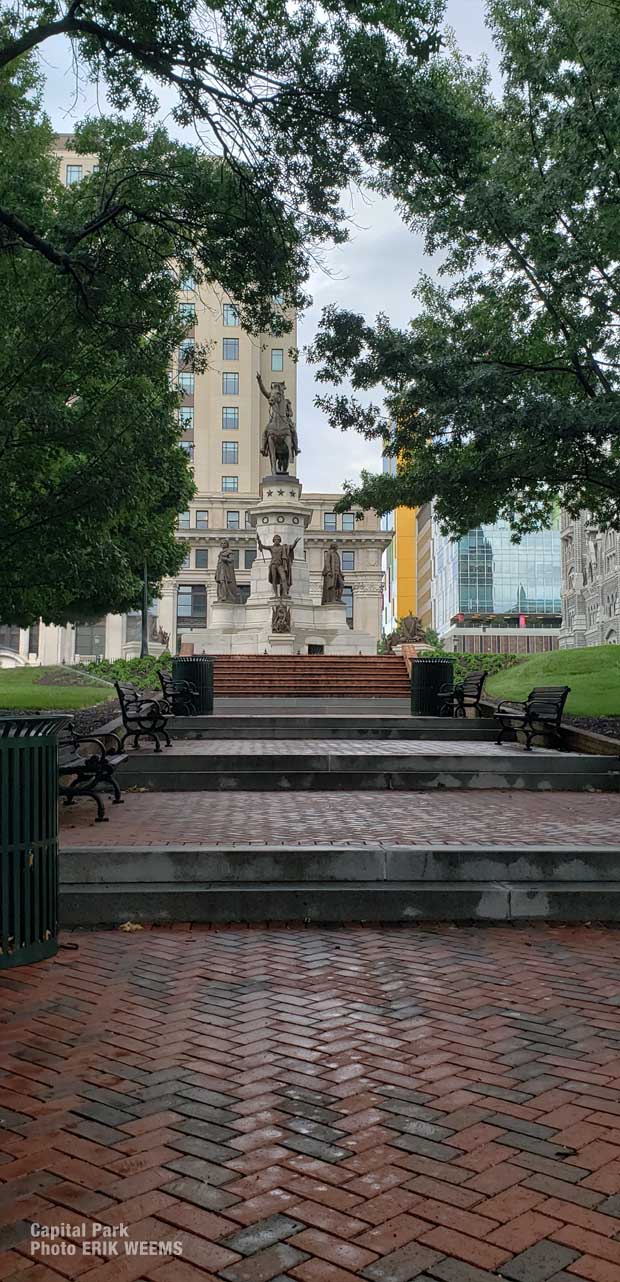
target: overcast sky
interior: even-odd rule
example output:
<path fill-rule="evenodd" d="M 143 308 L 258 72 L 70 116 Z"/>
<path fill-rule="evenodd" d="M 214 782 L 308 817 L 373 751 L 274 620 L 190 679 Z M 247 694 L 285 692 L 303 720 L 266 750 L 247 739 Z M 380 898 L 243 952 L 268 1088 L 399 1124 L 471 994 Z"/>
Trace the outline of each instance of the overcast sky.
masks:
<path fill-rule="evenodd" d="M 324 254 L 327 272 L 315 271 L 310 284 L 314 304 L 300 320 L 298 341 L 301 349 L 313 340 L 322 308 L 330 302 L 358 312 L 372 321 L 378 312 L 385 312 L 394 324 L 405 326 L 413 311 L 411 293 L 422 270 L 432 271 L 432 261 L 425 256 L 421 238 L 408 232 L 390 202 L 359 199 L 354 210 L 355 224 L 348 243 Z M 345 479 L 356 480 L 362 468 L 381 470 L 380 450 L 355 432 L 339 433 L 329 427 L 313 403 L 316 392 L 313 370 L 304 359 L 302 350 L 298 380 L 298 422 L 301 450 L 298 473 L 307 491 L 335 491 Z M 80 119 L 98 109 L 93 86 L 79 86 L 76 94 L 75 71 L 67 44 L 59 38 L 46 44 L 41 66 L 47 77 L 46 107 L 56 131 L 67 132 Z M 484 18 L 484 0 L 447 0 L 447 22 L 454 30 L 461 50 L 475 58 L 484 52 L 495 67 L 496 63 L 492 42 Z"/>

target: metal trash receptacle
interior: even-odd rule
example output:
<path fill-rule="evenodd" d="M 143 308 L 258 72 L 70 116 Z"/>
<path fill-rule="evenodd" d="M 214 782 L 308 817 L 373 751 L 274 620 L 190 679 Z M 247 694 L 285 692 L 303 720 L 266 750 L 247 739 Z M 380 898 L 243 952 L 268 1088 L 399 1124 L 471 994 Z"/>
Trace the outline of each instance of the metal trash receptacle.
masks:
<path fill-rule="evenodd" d="M 0 716 L 0 969 L 37 962 L 56 954 L 58 947 L 58 752 L 57 733 L 71 722 L 67 715 L 9 715 Z"/>
<path fill-rule="evenodd" d="M 439 690 L 443 686 L 453 689 L 453 665 L 452 660 L 431 656 L 416 658 L 412 661 L 411 682 L 411 715 L 416 716 L 440 716 Z"/>
<path fill-rule="evenodd" d="M 197 711 L 196 715 L 207 715 L 213 713 L 213 690 L 214 686 L 213 673 L 213 661 L 205 655 L 173 657 L 172 664 L 172 676 L 174 681 L 188 681 L 198 689 L 199 694 Z"/>

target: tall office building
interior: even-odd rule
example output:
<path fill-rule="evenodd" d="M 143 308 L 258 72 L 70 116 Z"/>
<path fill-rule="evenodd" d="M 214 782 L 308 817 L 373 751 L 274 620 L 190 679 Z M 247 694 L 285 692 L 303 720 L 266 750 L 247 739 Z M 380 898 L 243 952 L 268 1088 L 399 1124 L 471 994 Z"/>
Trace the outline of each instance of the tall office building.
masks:
<path fill-rule="evenodd" d="M 561 621 L 560 582 L 560 536 L 558 516 L 550 529 L 527 535 L 517 545 L 511 541 L 510 526 L 505 522 L 479 526 L 455 542 L 440 533 L 437 524 L 433 519 L 433 571 L 432 594 L 433 624 L 449 650 L 455 651 L 520 653 L 528 654 L 557 648 Z"/>
<path fill-rule="evenodd" d="M 432 503 L 426 503 L 417 508 L 400 507 L 381 518 L 381 527 L 394 536 L 384 553 L 383 562 L 385 577 L 382 612 L 382 630 L 385 636 L 396 629 L 397 620 L 411 614 L 417 616 L 425 629 L 433 626 L 431 591 L 432 573 L 432 530 Z M 383 456 L 383 472 L 395 476 L 397 467 L 397 458 Z"/>
<path fill-rule="evenodd" d="M 189 547 L 180 576 L 163 582 L 161 598 L 152 606 L 151 639 L 155 651 L 164 633 L 172 650 L 211 624 L 211 609 L 216 598 L 215 569 L 223 540 L 230 541 L 242 600 L 249 596 L 251 567 L 256 554 L 256 538 L 248 517 L 259 498 L 259 480 L 269 472 L 269 460 L 261 455 L 262 434 L 269 417 L 269 407 L 258 386 L 257 373 L 268 389 L 272 380 L 284 381 L 296 417 L 296 363 L 291 354 L 296 344 L 296 317 L 289 333 L 278 339 L 267 333 L 252 337 L 240 328 L 234 303 L 216 287 L 199 286 L 186 279 L 179 295 L 179 306 L 187 321 L 187 333 L 175 357 L 171 373 L 183 397 L 178 411 L 180 439 L 194 471 L 197 492 L 189 510 L 179 516 L 178 535 Z M 304 500 L 314 513 L 304 539 L 313 600 L 320 604 L 324 550 L 335 537 L 347 586 L 344 593 L 349 625 L 378 639 L 381 627 L 382 555 L 392 536 L 382 532 L 375 512 L 335 514 L 334 507 L 340 494 L 304 493 Z M 114 615 L 75 627 L 0 628 L 0 661 L 58 663 L 102 657 L 130 657 L 140 652 L 141 617 L 137 612 L 124 616 Z M 67 184 L 77 182 L 97 168 L 97 157 L 72 152 L 70 135 L 59 135 L 56 141 L 61 180 Z M 192 358 L 193 345 L 210 349 L 209 366 L 205 373 L 194 373 Z M 298 473 L 312 447 L 301 423 L 299 433 L 301 455 L 291 472 Z"/>

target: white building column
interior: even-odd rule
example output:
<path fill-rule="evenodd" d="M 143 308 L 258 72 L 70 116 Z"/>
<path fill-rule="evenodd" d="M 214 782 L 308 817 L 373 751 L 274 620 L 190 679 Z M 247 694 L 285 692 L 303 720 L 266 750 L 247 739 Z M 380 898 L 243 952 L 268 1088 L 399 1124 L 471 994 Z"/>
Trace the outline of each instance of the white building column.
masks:
<path fill-rule="evenodd" d="M 123 644 L 124 616 L 117 614 L 107 614 L 106 619 L 105 658 L 111 661 L 122 658 L 123 652 Z"/>
<path fill-rule="evenodd" d="M 19 644 L 19 648 L 18 650 L 19 656 L 28 662 L 29 654 L 29 628 L 20 629 Z"/>
<path fill-rule="evenodd" d="M 171 579 L 165 581 L 162 586 L 161 595 L 158 605 L 158 625 L 169 637 L 168 648 L 174 653 L 176 642 L 176 581 Z"/>

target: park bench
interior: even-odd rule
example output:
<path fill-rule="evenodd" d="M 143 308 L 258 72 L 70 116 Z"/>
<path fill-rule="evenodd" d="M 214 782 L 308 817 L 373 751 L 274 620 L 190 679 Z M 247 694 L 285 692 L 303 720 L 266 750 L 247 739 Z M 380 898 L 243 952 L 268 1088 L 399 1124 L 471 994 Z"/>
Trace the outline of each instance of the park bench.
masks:
<path fill-rule="evenodd" d="M 500 724 L 500 728 L 496 743 L 500 744 L 506 729 L 523 730 L 526 740 L 526 750 L 530 750 L 532 740 L 536 734 L 550 731 L 557 737 L 559 733 L 563 709 L 570 691 L 570 686 L 534 688 L 523 703 L 509 700 L 500 702 L 494 714 Z"/>
<path fill-rule="evenodd" d="M 153 698 L 145 698 L 134 686 L 127 683 L 115 682 L 125 732 L 121 741 L 123 747 L 127 739 L 134 738 L 134 748 L 138 750 L 140 737 L 155 741 L 155 752 L 161 752 L 160 735 L 165 741 L 167 747 L 172 745 L 166 729 L 167 721 L 170 715 L 170 708 L 166 701 Z"/>
<path fill-rule="evenodd" d="M 190 716 L 196 714 L 198 705 L 199 691 L 190 681 L 175 681 L 168 672 L 159 670 L 158 674 L 164 698 L 171 710 L 173 715 L 183 715 Z"/>
<path fill-rule="evenodd" d="M 451 689 L 447 686 L 441 687 L 439 691 L 440 711 L 441 716 L 465 717 L 467 708 L 474 708 L 477 716 L 481 716 L 480 704 L 484 682 L 487 674 L 484 670 L 471 673 Z"/>
<path fill-rule="evenodd" d="M 122 804 L 121 790 L 114 777 L 115 770 L 127 757 L 121 750 L 121 742 L 118 735 L 106 732 L 106 739 L 115 740 L 115 747 L 110 749 L 102 739 L 92 736 L 78 736 L 71 724 L 59 735 L 58 746 L 59 795 L 63 798 L 66 806 L 71 806 L 76 798 L 88 797 L 95 801 L 97 809 L 96 822 L 103 822 L 106 818 L 100 792 L 113 791 L 113 804 Z M 95 750 L 85 755 L 81 752 L 82 744 L 89 744 Z"/>

